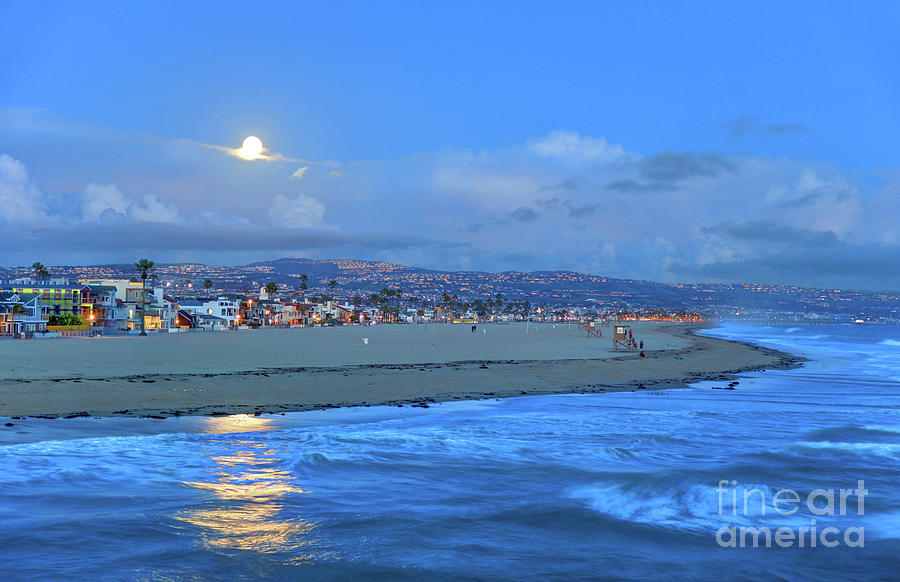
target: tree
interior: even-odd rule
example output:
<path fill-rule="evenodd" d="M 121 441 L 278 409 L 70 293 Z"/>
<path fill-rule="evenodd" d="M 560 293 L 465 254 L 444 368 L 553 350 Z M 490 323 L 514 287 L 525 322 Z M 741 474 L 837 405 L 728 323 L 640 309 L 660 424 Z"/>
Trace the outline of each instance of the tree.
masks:
<path fill-rule="evenodd" d="M 209 290 L 212 286 L 212 281 L 208 278 L 204 280 L 203 285 L 207 293 L 208 296 L 209 294 Z"/>
<path fill-rule="evenodd" d="M 332 299 L 334 299 L 334 291 L 337 284 L 337 282 L 335 279 L 331 279 L 328 283 L 329 286 L 331 291 Z"/>
<path fill-rule="evenodd" d="M 146 336 L 145 325 L 145 307 L 147 302 L 146 299 L 146 282 L 149 272 L 155 269 L 154 261 L 144 258 L 136 262 L 134 265 L 136 269 L 140 274 L 142 282 L 141 305 L 140 309 L 141 313 L 141 336 Z"/>
<path fill-rule="evenodd" d="M 306 299 L 306 292 L 308 288 L 308 275 L 304 273 L 300 275 L 301 283 L 300 287 L 301 289 L 303 300 L 305 303 Z"/>
<path fill-rule="evenodd" d="M 11 307 L 11 330 L 14 335 L 15 333 L 15 319 L 17 314 L 26 312 L 26 308 L 20 303 L 17 303 Z"/>
<path fill-rule="evenodd" d="M 46 278 L 50 276 L 49 270 L 40 262 L 34 262 L 32 265 L 33 274 L 37 277 L 42 277 Z"/>
<path fill-rule="evenodd" d="M 84 324 L 80 316 L 69 313 L 64 313 L 59 315 L 50 315 L 48 323 L 54 326 L 80 326 Z"/>
<path fill-rule="evenodd" d="M 264 289 L 266 294 L 269 295 L 274 295 L 277 291 L 277 284 L 273 282 L 269 282 L 265 284 Z"/>
<path fill-rule="evenodd" d="M 445 313 L 445 315 L 449 312 L 452 298 L 448 293 L 444 292 L 441 296 L 441 300 Z M 447 320 L 449 323 L 449 316 Z"/>

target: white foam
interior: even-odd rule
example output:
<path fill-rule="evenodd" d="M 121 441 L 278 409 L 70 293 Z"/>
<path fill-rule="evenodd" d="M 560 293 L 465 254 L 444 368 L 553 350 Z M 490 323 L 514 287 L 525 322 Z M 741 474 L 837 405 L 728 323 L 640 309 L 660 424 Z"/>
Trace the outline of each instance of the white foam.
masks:
<path fill-rule="evenodd" d="M 864 455 L 879 456 L 894 459 L 900 458 L 900 444 L 857 442 L 841 442 L 831 441 L 809 442 L 804 441 L 796 444 L 800 447 L 814 449 L 827 449 L 845 452 L 855 453 Z"/>
<path fill-rule="evenodd" d="M 739 483 L 735 488 L 723 488 L 722 492 L 715 486 L 700 484 L 660 487 L 648 485 L 629 487 L 616 485 L 608 486 L 586 486 L 573 490 L 570 495 L 574 499 L 584 500 L 592 510 L 613 518 L 638 523 L 694 531 L 714 531 L 723 526 L 738 525 L 770 525 L 774 527 L 789 526 L 795 523 L 803 525 L 806 518 L 799 514 L 793 517 L 783 516 L 777 513 L 771 503 L 775 491 L 767 485 Z M 761 496 L 753 490 L 762 491 L 767 504 L 764 510 L 760 502 Z M 744 491 L 749 492 L 746 513 L 744 506 Z M 737 507 L 732 502 L 732 493 L 736 491 Z"/>

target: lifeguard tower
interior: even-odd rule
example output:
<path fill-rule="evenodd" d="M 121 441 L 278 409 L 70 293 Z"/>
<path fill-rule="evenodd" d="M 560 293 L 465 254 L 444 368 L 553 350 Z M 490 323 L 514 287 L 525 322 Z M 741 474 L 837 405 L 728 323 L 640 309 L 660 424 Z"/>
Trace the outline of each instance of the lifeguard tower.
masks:
<path fill-rule="evenodd" d="M 596 322 L 592 321 L 587 321 L 585 324 L 585 328 L 587 332 L 588 337 L 602 337 L 602 332 L 600 326 Z"/>
<path fill-rule="evenodd" d="M 633 338 L 629 336 L 630 326 L 618 324 L 614 324 L 613 329 L 613 342 L 614 350 L 622 349 L 631 350 L 635 350 L 636 346 Z"/>

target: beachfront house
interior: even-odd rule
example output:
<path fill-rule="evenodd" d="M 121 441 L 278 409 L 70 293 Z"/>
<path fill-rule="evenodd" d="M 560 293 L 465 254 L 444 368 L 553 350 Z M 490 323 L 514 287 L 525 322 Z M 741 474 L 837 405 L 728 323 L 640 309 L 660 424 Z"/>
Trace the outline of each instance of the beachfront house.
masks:
<path fill-rule="evenodd" d="M 195 329 L 199 329 L 207 331 L 224 331 L 229 329 L 229 324 L 226 319 L 206 313 L 197 313 L 192 316 L 193 326 Z"/>
<path fill-rule="evenodd" d="M 43 333 L 47 331 L 47 325 L 49 317 L 49 306 L 40 302 L 40 296 L 36 294 L 0 293 L 0 334 L 22 337 L 29 337 L 36 333 Z M 17 310 L 16 306 L 21 306 Z"/>
<path fill-rule="evenodd" d="M 96 328 L 116 329 L 118 311 L 117 290 L 115 286 L 93 285 L 89 285 L 91 293 L 93 319 L 91 323 Z"/>
<path fill-rule="evenodd" d="M 342 305 L 334 301 L 329 301 L 315 306 L 314 313 L 314 319 L 315 323 L 335 323 L 350 324 L 354 319 L 354 307 L 351 305 Z"/>
<path fill-rule="evenodd" d="M 81 317 L 85 324 L 89 323 L 93 308 L 90 288 L 84 285 L 61 282 L 57 279 L 50 281 L 36 281 L 29 279 L 20 279 L 1 290 L 23 295 L 36 295 L 40 297 L 40 302 L 49 306 L 49 315 L 71 314 Z"/>
<path fill-rule="evenodd" d="M 213 323 L 207 318 L 198 319 L 194 316 L 212 316 L 225 322 L 224 328 L 233 328 L 239 320 L 239 310 L 240 306 L 238 301 L 224 296 L 215 299 L 203 300 L 189 299 L 177 301 L 177 309 L 191 316 L 191 318 L 181 317 L 177 326 L 182 327 L 191 320 L 190 327 L 205 329 L 218 329 L 222 326 L 217 323 Z M 196 323 L 201 320 L 210 322 L 201 327 Z"/>
<path fill-rule="evenodd" d="M 316 304 L 305 302 L 289 302 L 283 304 L 280 315 L 280 321 L 282 325 L 295 326 L 306 326 L 313 325 L 315 321 L 315 310 Z"/>

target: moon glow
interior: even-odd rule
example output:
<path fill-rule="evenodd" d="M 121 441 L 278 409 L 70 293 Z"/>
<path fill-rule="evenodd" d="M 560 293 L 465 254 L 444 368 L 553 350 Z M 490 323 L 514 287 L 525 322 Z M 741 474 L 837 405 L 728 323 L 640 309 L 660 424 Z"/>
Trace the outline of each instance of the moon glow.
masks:
<path fill-rule="evenodd" d="M 242 145 L 237 151 L 238 156 L 246 160 L 255 160 L 261 158 L 264 150 L 264 147 L 260 138 L 253 136 L 248 136 L 243 140 Z"/>

